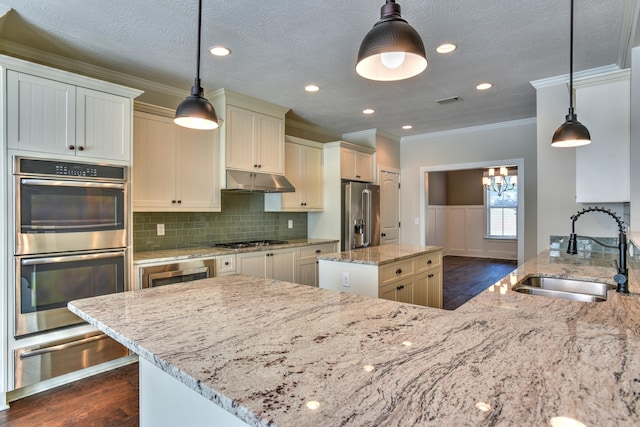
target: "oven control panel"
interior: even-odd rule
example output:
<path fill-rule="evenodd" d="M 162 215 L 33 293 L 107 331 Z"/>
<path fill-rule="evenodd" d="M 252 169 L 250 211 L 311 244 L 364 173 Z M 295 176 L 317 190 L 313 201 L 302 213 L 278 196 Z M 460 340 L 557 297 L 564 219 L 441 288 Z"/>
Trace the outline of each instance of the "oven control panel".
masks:
<path fill-rule="evenodd" d="M 126 167 L 96 164 L 56 161 L 38 159 L 22 158 L 16 157 L 14 167 L 14 173 L 20 175 L 58 176 L 77 177 L 100 179 L 110 179 L 122 181 L 126 180 Z"/>

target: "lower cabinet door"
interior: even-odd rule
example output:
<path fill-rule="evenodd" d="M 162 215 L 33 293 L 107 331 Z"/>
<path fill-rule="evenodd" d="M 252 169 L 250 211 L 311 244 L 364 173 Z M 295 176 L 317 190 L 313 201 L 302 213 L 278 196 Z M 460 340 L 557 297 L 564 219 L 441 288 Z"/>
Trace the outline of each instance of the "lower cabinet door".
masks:
<path fill-rule="evenodd" d="M 427 283 L 428 293 L 427 306 L 437 308 L 442 308 L 442 269 L 435 269 L 427 272 Z"/>

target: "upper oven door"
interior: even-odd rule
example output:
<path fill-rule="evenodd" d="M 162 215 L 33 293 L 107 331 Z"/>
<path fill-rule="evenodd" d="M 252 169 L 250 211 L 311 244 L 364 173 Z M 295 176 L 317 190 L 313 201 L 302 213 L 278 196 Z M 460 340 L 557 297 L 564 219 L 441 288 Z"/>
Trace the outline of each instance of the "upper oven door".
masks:
<path fill-rule="evenodd" d="M 126 247 L 127 211 L 126 207 L 127 187 L 125 183 L 36 178 L 15 176 L 15 204 L 16 243 L 15 251 L 16 255 Z"/>

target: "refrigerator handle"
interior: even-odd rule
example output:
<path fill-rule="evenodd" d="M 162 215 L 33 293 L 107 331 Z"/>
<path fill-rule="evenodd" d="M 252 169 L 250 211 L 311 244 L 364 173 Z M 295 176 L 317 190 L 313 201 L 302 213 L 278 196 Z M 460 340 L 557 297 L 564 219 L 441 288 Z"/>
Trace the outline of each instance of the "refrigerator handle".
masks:
<path fill-rule="evenodd" d="M 365 188 L 362 192 L 362 200 L 363 218 L 365 222 L 365 235 L 363 241 L 363 246 L 366 247 L 370 246 L 371 242 L 371 189 Z"/>

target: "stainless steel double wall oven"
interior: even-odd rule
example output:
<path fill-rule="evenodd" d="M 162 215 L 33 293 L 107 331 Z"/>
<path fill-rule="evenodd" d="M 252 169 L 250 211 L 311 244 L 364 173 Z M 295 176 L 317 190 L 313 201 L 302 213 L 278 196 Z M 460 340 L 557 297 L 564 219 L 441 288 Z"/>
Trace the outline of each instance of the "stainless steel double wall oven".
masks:
<path fill-rule="evenodd" d="M 81 323 L 81 319 L 67 310 L 67 303 L 71 300 L 117 292 L 124 292 L 127 288 L 127 251 L 128 209 L 127 166 L 122 166 L 15 157 L 13 164 L 15 209 L 14 213 L 15 233 L 14 255 L 15 273 L 14 337 L 18 339 Z M 62 359 L 74 370 L 86 366 L 76 366 L 63 356 L 53 354 L 58 348 L 67 349 L 105 340 L 68 339 L 62 347 L 57 343 L 41 346 L 35 351 L 29 348 L 16 351 L 16 387 L 20 387 L 20 379 L 29 375 L 24 372 L 31 356 L 50 355 L 51 360 Z M 124 348 L 114 347 L 105 353 L 103 341 L 100 348 L 87 348 L 85 353 L 102 352 L 102 356 L 93 357 L 94 364 L 106 359 L 116 358 L 126 354 Z M 41 369 L 43 362 L 34 362 Z"/>

